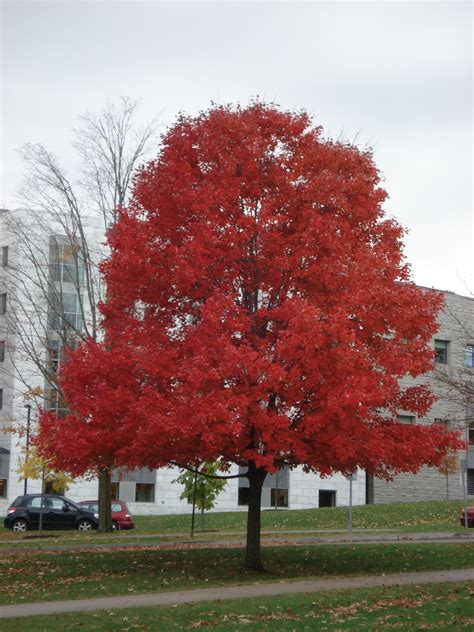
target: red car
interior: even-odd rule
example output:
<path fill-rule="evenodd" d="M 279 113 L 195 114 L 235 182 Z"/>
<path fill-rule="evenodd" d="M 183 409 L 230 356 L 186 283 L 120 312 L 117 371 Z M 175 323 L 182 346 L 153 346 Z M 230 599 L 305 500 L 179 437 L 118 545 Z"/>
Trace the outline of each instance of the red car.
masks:
<path fill-rule="evenodd" d="M 120 500 L 114 500 L 112 503 L 112 513 L 113 529 L 118 530 L 131 529 L 135 527 L 132 517 L 125 502 Z M 76 504 L 94 513 L 98 514 L 98 500 L 93 501 L 82 501 Z"/>
<path fill-rule="evenodd" d="M 467 526 L 470 528 L 474 528 L 474 506 L 470 507 L 467 507 Z M 460 521 L 461 526 L 465 527 L 465 517 L 464 508 L 461 512 Z"/>

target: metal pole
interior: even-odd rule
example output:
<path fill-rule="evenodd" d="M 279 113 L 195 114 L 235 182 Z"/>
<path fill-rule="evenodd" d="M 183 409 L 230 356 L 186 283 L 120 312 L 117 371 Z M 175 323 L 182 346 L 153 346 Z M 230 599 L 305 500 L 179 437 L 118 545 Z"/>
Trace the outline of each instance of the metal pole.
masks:
<path fill-rule="evenodd" d="M 352 495 L 353 487 L 353 475 L 351 474 L 349 478 L 349 533 L 352 534 L 352 510 L 353 500 Z"/>
<path fill-rule="evenodd" d="M 466 449 L 466 456 L 464 472 L 463 479 L 464 483 L 463 487 L 464 501 L 464 518 L 465 528 L 468 529 L 467 500 L 467 478 L 469 459 L 469 453 L 470 441 L 469 443 L 470 436 L 471 408 L 469 405 L 467 408 L 467 426 Z"/>
<path fill-rule="evenodd" d="M 25 466 L 28 460 L 28 455 L 30 436 L 30 430 L 31 408 L 31 404 L 26 404 L 24 408 L 27 408 L 27 417 L 26 440 L 25 462 Z M 24 483 L 24 495 L 28 494 L 27 493 L 27 486 L 28 480 L 25 476 Z"/>
<path fill-rule="evenodd" d="M 44 464 L 42 470 L 41 491 L 41 499 L 40 508 L 39 525 L 39 529 L 40 533 L 42 531 L 43 521 L 44 495 L 44 488 L 45 472 L 45 468 Z"/>
<path fill-rule="evenodd" d="M 468 523 L 467 500 L 466 478 L 467 472 L 467 458 L 466 461 L 461 461 L 461 474 L 463 494 L 464 504 L 464 525 L 467 530 L 468 527 Z"/>
<path fill-rule="evenodd" d="M 193 501 L 192 514 L 191 533 L 191 537 L 192 539 L 194 535 L 195 517 L 196 498 L 197 494 L 197 478 L 198 474 L 196 470 L 194 480 Z"/>

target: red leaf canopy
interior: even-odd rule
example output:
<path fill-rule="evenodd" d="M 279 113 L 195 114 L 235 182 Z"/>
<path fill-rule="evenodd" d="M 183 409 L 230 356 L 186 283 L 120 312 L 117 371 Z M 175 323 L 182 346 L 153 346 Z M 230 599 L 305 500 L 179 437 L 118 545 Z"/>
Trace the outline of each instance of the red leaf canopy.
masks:
<path fill-rule="evenodd" d="M 190 464 L 222 457 L 227 463 L 253 463 L 268 470 L 300 464 L 326 475 L 337 471 L 348 473 L 360 467 L 380 476 L 438 463 L 447 448 L 459 445 L 456 436 L 434 427 L 400 425 L 395 421 L 398 409 L 423 417 L 434 399 L 423 385 L 402 390 L 398 379 L 408 374 L 415 377 L 430 369 L 433 355 L 429 346 L 443 298 L 411 284 L 402 251 L 403 229 L 381 209 L 386 195 L 370 153 L 348 144 L 326 140 L 305 113 L 292 114 L 257 102 L 247 108 L 217 107 L 194 118 L 182 116 L 164 137 L 160 155 L 137 175 L 132 201 L 109 236 L 113 256 L 103 266 L 109 297 L 103 308 L 106 343 L 78 348 L 64 370 L 63 386 L 82 436 L 94 425 L 109 438 L 116 463 L 157 467 L 172 461 Z"/>

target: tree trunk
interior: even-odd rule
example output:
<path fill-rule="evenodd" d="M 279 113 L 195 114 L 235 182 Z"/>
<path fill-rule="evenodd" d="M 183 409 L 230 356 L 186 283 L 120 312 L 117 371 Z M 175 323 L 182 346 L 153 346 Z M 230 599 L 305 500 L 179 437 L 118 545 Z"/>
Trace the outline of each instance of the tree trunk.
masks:
<path fill-rule="evenodd" d="M 263 483 L 266 476 L 266 471 L 258 468 L 252 463 L 250 463 L 247 475 L 249 482 L 248 513 L 247 528 L 247 535 L 245 561 L 245 566 L 249 569 L 263 572 L 264 570 L 261 560 L 260 533 L 261 531 L 261 495 Z"/>
<path fill-rule="evenodd" d="M 99 514 L 99 526 L 98 528 L 99 532 L 108 532 L 112 531 L 111 502 L 111 470 L 107 468 L 99 470 L 99 490 L 98 494 Z"/>

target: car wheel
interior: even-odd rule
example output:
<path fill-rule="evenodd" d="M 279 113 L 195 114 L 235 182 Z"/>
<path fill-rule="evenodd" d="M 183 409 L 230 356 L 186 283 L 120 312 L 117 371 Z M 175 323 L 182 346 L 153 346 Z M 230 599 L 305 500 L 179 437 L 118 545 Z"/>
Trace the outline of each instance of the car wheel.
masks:
<path fill-rule="evenodd" d="M 89 531 L 93 529 L 93 524 L 90 520 L 86 519 L 83 519 L 79 521 L 77 525 L 77 529 L 81 531 Z"/>
<path fill-rule="evenodd" d="M 12 526 L 12 531 L 22 533 L 27 531 L 29 527 L 27 522 L 23 519 L 17 519 L 19 520 L 15 520 Z"/>
<path fill-rule="evenodd" d="M 120 530 L 120 527 L 118 523 L 114 521 L 112 523 L 112 529 L 113 531 L 117 531 Z"/>

